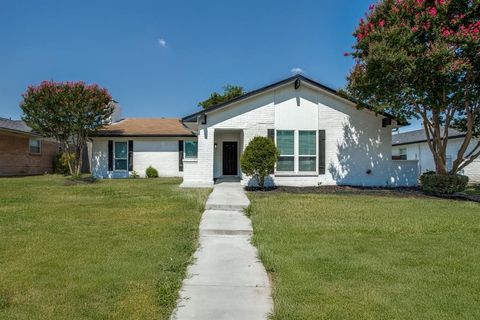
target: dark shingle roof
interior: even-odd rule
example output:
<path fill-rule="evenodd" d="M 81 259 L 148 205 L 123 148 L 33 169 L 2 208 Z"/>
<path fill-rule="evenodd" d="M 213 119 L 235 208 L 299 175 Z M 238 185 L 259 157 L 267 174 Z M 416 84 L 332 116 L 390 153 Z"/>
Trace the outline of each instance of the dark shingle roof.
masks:
<path fill-rule="evenodd" d="M 32 135 L 37 135 L 37 133 L 33 132 L 34 131 L 21 120 L 13 120 L 5 118 L 0 117 L 0 129 L 4 129 L 4 130 L 16 132 L 29 134 Z"/>
<path fill-rule="evenodd" d="M 426 134 L 424 129 L 421 129 L 392 135 L 392 146 L 400 145 L 417 143 L 422 142 L 426 142 L 427 140 Z M 465 136 L 465 133 L 459 131 L 451 128 L 449 128 L 449 138 L 461 137 Z M 443 134 L 443 126 L 441 130 Z"/>

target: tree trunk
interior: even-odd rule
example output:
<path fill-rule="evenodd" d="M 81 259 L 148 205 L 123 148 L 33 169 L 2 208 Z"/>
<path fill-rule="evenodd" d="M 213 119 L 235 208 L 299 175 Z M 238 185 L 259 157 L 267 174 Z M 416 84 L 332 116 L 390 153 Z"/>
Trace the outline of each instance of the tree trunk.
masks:
<path fill-rule="evenodd" d="M 259 185 L 261 190 L 264 191 L 264 186 L 265 178 L 263 175 L 259 177 Z"/>
<path fill-rule="evenodd" d="M 79 141 L 77 146 L 76 147 L 76 151 L 75 155 L 76 159 L 75 163 L 76 165 L 75 169 L 76 177 L 80 177 L 83 160 L 83 155 L 85 144 L 86 143 L 82 140 L 80 141 Z"/>
<path fill-rule="evenodd" d="M 442 136 L 440 125 L 441 120 L 439 111 L 433 111 L 430 119 L 428 119 L 426 113 L 422 114 L 422 117 L 427 139 L 427 143 L 432 153 L 435 165 L 436 173 L 441 174 L 447 174 L 446 165 L 446 145 L 447 141 L 445 141 L 445 145 L 443 145 Z"/>

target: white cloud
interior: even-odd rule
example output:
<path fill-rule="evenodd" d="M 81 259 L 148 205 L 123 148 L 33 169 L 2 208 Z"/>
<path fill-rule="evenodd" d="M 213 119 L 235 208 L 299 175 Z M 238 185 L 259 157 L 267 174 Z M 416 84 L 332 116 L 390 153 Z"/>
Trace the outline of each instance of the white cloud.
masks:
<path fill-rule="evenodd" d="M 164 48 L 167 46 L 166 40 L 162 38 L 161 37 L 158 41 L 159 45 Z"/>
<path fill-rule="evenodd" d="M 305 73 L 303 69 L 299 67 L 295 67 L 291 69 L 291 73 L 294 74 L 303 74 Z"/>

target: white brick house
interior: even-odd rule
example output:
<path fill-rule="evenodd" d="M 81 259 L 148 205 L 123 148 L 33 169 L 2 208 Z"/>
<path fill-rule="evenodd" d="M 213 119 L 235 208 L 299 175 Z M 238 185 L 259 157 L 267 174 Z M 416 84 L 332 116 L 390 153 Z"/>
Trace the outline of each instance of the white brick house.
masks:
<path fill-rule="evenodd" d="M 392 155 L 394 159 L 405 160 L 409 161 L 414 160 L 418 160 L 418 172 L 421 174 L 426 171 L 435 171 L 435 165 L 432 153 L 428 145 L 426 134 L 424 129 L 423 129 L 392 135 Z M 450 169 L 464 140 L 465 133 L 449 128 L 449 138 L 446 153 L 446 160 L 447 168 Z M 473 184 L 480 183 L 480 159 L 479 157 L 463 169 L 461 173 L 469 177 L 469 182 Z M 478 145 L 478 139 L 473 138 L 465 154 L 470 152 Z"/>
<path fill-rule="evenodd" d="M 152 128 L 145 129 L 151 135 L 137 131 L 137 138 L 127 129 L 119 136 L 108 135 L 117 124 L 112 124 L 102 133 L 103 137 L 94 138 L 92 170 L 97 177 L 108 177 L 127 176 L 130 170 L 142 171 L 148 164 L 156 167 L 161 175 L 183 176 L 183 187 L 211 186 L 218 177 L 232 176 L 240 178 L 245 185 L 253 182 L 240 171 L 240 155 L 254 136 L 267 136 L 274 140 L 281 153 L 274 172 L 267 181 L 277 185 L 308 186 L 331 185 L 394 186 L 408 186 L 417 184 L 417 161 L 393 161 L 391 151 L 392 128 L 399 126 L 391 116 L 384 114 L 377 114 L 367 109 L 359 110 L 354 103 L 341 97 L 333 90 L 303 76 L 297 75 L 246 94 L 223 104 L 195 113 L 178 121 L 176 130 L 156 130 L 156 135 L 152 135 Z M 119 163 L 115 158 L 115 138 L 130 142 L 132 151 L 124 144 L 118 145 L 130 154 L 130 158 L 121 153 Z M 116 170 L 116 162 L 125 170 Z M 161 119 L 157 119 L 158 126 L 162 126 Z M 139 152 L 148 152 L 140 157 Z M 111 145 L 109 153 L 107 143 Z"/>

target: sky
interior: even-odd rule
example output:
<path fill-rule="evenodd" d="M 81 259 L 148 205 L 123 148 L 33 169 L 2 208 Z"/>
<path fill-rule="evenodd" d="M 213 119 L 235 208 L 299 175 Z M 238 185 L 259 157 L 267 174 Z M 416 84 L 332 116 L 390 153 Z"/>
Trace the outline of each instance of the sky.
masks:
<path fill-rule="evenodd" d="M 354 40 L 352 33 L 372 0 L 296 1 L 245 0 L 241 1 L 178 0 L 162 1 L 105 1 L 1 0 L 0 5 L 0 117 L 21 118 L 20 97 L 28 85 L 38 84 L 43 80 L 66 81 L 80 80 L 107 88 L 122 109 L 124 117 L 181 117 L 199 110 L 198 103 L 207 98 L 214 91 L 221 91 L 225 84 L 241 85 L 249 91 L 280 80 L 299 72 L 314 80 L 336 89 L 345 87 L 347 74 L 353 65 L 352 59 L 342 54 L 350 50 Z M 415 122 L 408 130 L 419 128 Z"/>

